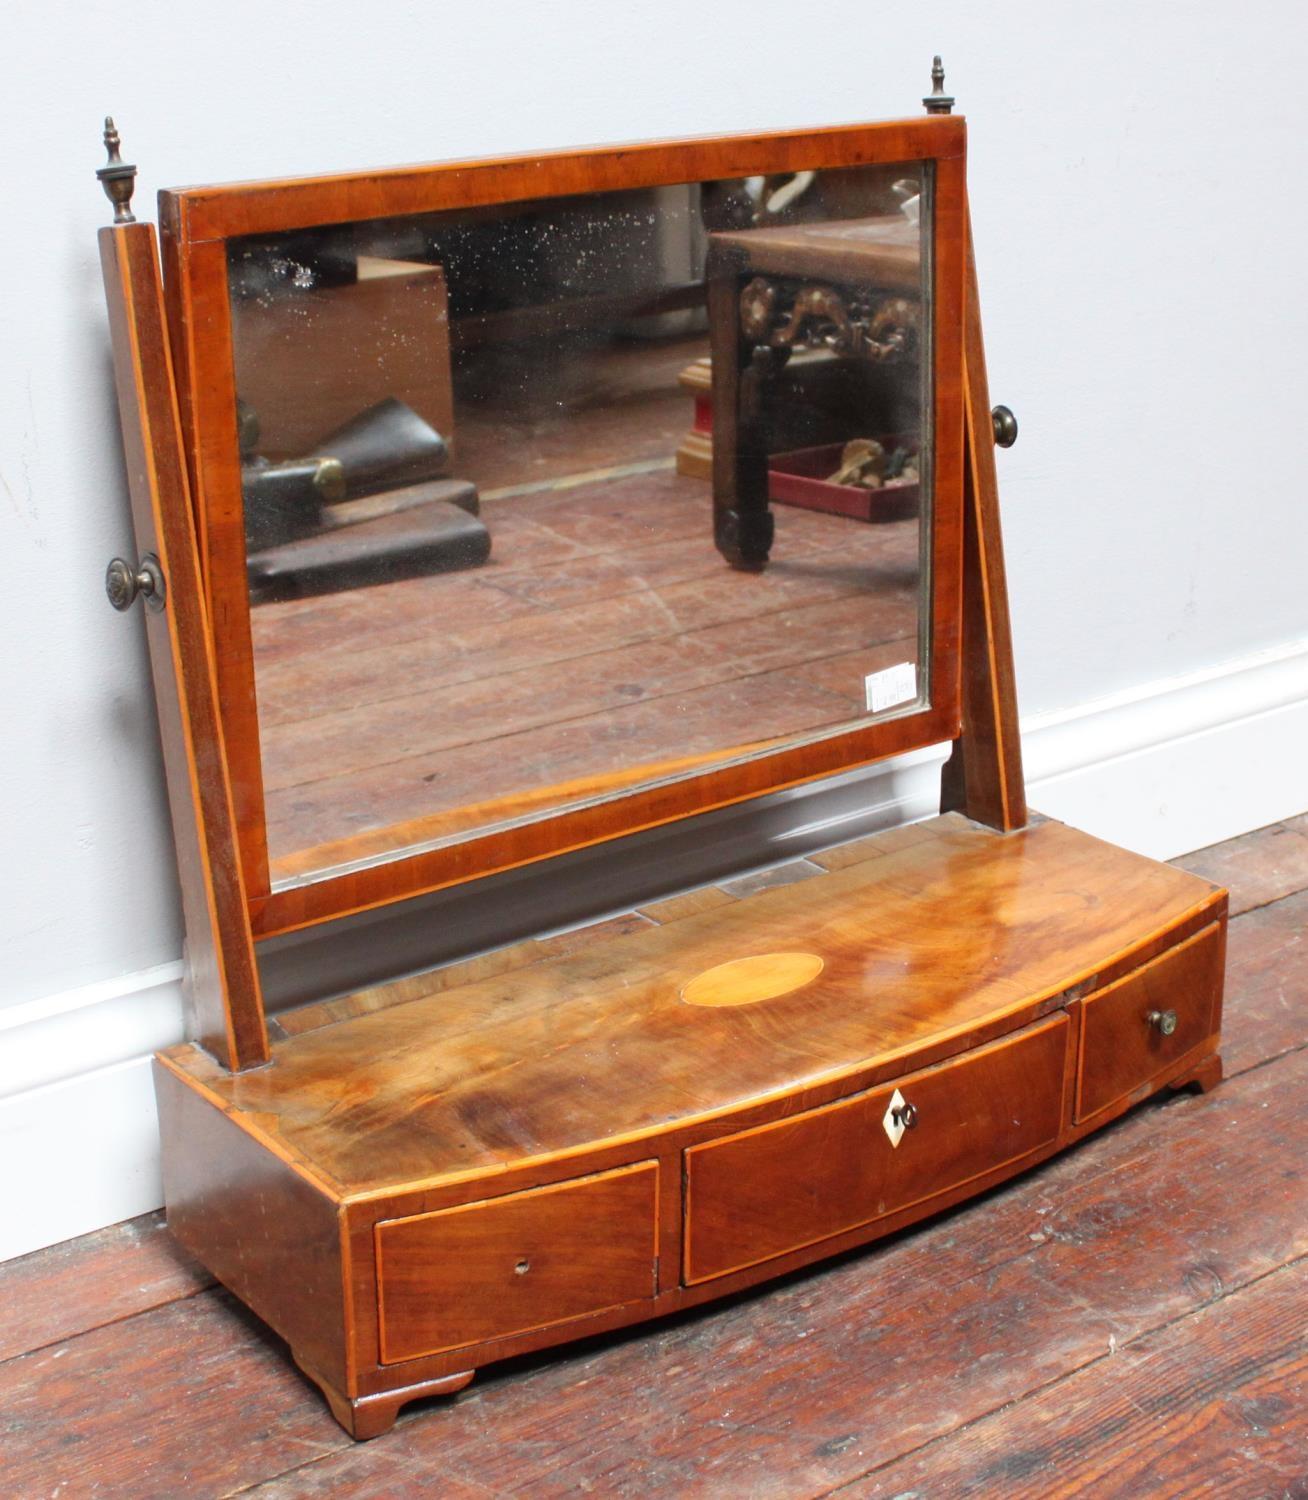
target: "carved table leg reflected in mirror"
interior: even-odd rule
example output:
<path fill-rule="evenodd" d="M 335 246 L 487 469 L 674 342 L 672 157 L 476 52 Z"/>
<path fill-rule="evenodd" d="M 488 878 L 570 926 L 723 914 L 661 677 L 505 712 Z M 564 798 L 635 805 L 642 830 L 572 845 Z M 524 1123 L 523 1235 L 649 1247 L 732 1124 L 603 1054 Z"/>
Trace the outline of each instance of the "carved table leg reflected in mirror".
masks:
<path fill-rule="evenodd" d="M 848 495 L 799 497 L 772 489 L 773 466 L 798 455 L 785 453 L 778 425 L 778 377 L 793 355 L 819 355 L 837 362 L 847 394 L 862 385 L 861 372 L 868 367 L 900 367 L 899 385 L 914 392 L 910 406 L 917 405 L 915 371 L 920 349 L 921 304 L 919 298 L 876 285 L 880 269 L 873 254 L 851 269 L 866 272 L 867 282 L 773 272 L 774 263 L 795 271 L 795 259 L 772 261 L 767 246 L 720 244 L 710 251 L 708 294 L 711 352 L 715 542 L 732 566 L 757 571 L 766 565 L 775 533 L 770 498 L 851 515 Z M 915 511 L 921 417 L 883 384 L 877 419 L 866 401 L 858 404 L 857 426 L 836 444 L 825 476 L 831 485 L 889 491 L 874 507 L 881 519 L 910 499 Z M 879 437 L 893 433 L 898 466 L 865 474 L 871 456 L 884 451 Z M 865 461 L 860 470 L 850 468 L 850 441 L 861 447 Z M 816 453 L 812 435 L 802 447 Z M 733 237 L 747 242 L 749 231 Z"/>
<path fill-rule="evenodd" d="M 714 539 L 718 550 L 734 568 L 757 572 L 766 566 L 774 534 L 774 521 L 768 505 L 767 457 L 762 422 L 762 388 L 772 361 L 769 349 L 753 347 L 743 334 L 738 305 L 738 279 L 733 267 L 724 267 L 709 275 L 708 308 L 712 361 Z"/>

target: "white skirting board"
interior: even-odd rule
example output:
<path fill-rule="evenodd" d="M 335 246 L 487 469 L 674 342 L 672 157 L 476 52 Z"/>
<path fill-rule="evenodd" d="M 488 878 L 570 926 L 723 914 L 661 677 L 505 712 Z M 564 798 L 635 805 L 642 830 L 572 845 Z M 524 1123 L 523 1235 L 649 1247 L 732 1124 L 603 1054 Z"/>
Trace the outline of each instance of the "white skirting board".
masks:
<path fill-rule="evenodd" d="M 1078 708 L 1023 721 L 1023 741 L 1030 802 L 1046 814 L 1152 856 L 1166 859 L 1308 810 L 1308 642 L 1299 642 L 1206 671 L 1150 685 Z M 0 1157 L 6 1164 L 6 1213 L 0 1221 L 0 1261 L 153 1209 L 162 1203 L 149 1054 L 183 1036 L 182 964 L 174 963 L 0 1011 Z M 766 832 L 754 839 L 738 811 L 720 839 L 738 870 L 798 856 L 865 830 L 931 815 L 941 754 L 929 752 L 846 780 L 843 807 L 814 793 L 786 794 L 786 817 L 767 820 Z"/>
<path fill-rule="evenodd" d="M 1196 850 L 1308 810 L 1308 641 L 1299 641 L 1216 667 L 1135 689 L 1073 710 L 1023 720 L 1023 750 L 1029 801 L 1043 813 L 1135 851 L 1163 860 Z"/>
<path fill-rule="evenodd" d="M 5 1164 L 5 1212 L 0 1217 L 0 1261 L 157 1208 L 162 1203 L 158 1132 L 150 1064 L 152 1051 L 172 1044 L 183 1035 L 182 963 L 178 962 L 0 1010 L 0 1158 Z"/>

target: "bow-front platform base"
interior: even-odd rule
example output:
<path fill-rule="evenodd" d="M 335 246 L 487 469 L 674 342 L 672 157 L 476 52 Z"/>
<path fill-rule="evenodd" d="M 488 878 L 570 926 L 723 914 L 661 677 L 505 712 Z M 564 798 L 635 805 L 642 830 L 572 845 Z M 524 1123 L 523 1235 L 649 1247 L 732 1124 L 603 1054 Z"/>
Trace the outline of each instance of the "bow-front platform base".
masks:
<path fill-rule="evenodd" d="M 1158 1090 L 1216 1083 L 1227 896 L 1206 882 L 1046 820 L 1006 835 L 951 814 L 817 857 L 828 872 L 612 941 L 463 983 L 452 971 L 369 995 L 369 1012 L 350 1016 L 348 1000 L 289 1017 L 269 1067 L 231 1075 L 193 1044 L 158 1058 L 169 1224 L 182 1243 L 285 1338 L 346 1429 L 360 1439 L 385 1431 L 404 1402 L 461 1389 L 481 1365 L 699 1305 L 890 1233 L 1029 1169 Z"/>

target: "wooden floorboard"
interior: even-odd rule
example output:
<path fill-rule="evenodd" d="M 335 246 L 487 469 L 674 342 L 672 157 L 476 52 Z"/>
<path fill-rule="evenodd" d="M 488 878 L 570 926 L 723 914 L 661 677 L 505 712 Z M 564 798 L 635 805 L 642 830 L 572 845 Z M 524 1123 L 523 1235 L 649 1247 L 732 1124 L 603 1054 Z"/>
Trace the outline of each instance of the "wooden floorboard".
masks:
<path fill-rule="evenodd" d="M 490 1495 L 560 1496 L 573 1493 L 777 1497 L 820 1495 L 1028 1395 L 1308 1253 L 1308 1224 L 1301 1213 L 1308 1127 L 1301 1101 L 1308 1086 L 1308 1055 L 1302 1052 L 1271 1067 L 1255 1069 L 1212 1096 L 1156 1104 L 1044 1169 L 869 1256 L 863 1254 L 673 1325 L 489 1377 L 467 1391 L 457 1407 L 415 1412 L 382 1442 L 301 1467 L 261 1493 L 271 1496 L 389 1495 L 407 1481 L 435 1486 L 448 1468 Z"/>
<path fill-rule="evenodd" d="M 1308 821 L 1308 817 L 1287 824 L 1275 825 L 1177 859 L 1176 865 L 1229 888 L 1231 893 L 1231 915 L 1238 915 L 1308 887 Z"/>
<path fill-rule="evenodd" d="M 1301 1260 L 1128 1345 L 1112 1348 L 1068 1378 L 838 1492 L 846 1500 L 913 1495 L 984 1496 L 1002 1494 L 1006 1500 L 1041 1500 L 1072 1495 L 1134 1500 L 1196 1495 L 1244 1500 L 1255 1495 L 1297 1497 L 1305 1493 L 1304 1411 L 1308 1398 L 1308 1261 Z"/>
<path fill-rule="evenodd" d="M 1228 946 L 1228 995 L 1222 1054 L 1228 1075 L 1259 1065 L 1308 1043 L 1308 890 L 1244 915 L 1231 924 Z"/>
<path fill-rule="evenodd" d="M 371 766 L 288 788 L 268 801 L 267 830 L 275 858 L 355 832 L 388 828 L 424 814 L 482 805 L 504 792 L 503 760 L 549 767 L 551 781 L 513 787 L 514 794 L 611 775 L 626 765 L 662 767 L 670 756 L 727 755 L 727 747 L 806 732 L 815 727 L 848 723 L 855 700 L 803 682 L 795 673 L 780 671 L 684 691 L 676 697 L 674 712 L 666 701 L 634 699 L 625 709 L 597 709 L 578 720 L 564 720 L 528 728 L 489 747 L 483 743 L 452 746 L 434 759 L 427 749 L 405 754 L 402 747 L 388 748 Z M 354 829 L 342 827 L 342 809 L 349 807 Z M 557 801 L 566 803 L 569 793 L 561 789 Z"/>
<path fill-rule="evenodd" d="M 728 569 L 713 545 L 709 486 L 668 468 L 614 478 L 605 472 L 563 490 L 486 502 L 481 513 L 495 540 L 491 560 L 474 571 L 261 606 L 252 616 L 269 846 L 275 861 L 361 831 L 484 802 L 505 792 L 558 787 L 555 803 L 566 800 L 566 784 L 613 769 L 613 739 L 639 744 L 622 762 L 660 763 L 687 753 L 724 753 L 749 742 L 857 720 L 865 713 L 865 676 L 917 656 L 918 522 L 871 525 L 804 509 L 779 506 L 773 561 L 764 574 Z"/>
<path fill-rule="evenodd" d="M 119 1224 L 0 1265 L 0 1362 L 77 1335 L 202 1291 L 214 1285 L 213 1278 L 189 1257 L 168 1234 L 162 1211 Z"/>
<path fill-rule="evenodd" d="M 0 1493 L 15 1500 L 39 1496 L 120 1496 L 138 1500 L 191 1500 L 228 1493 L 255 1477 L 289 1469 L 339 1448 L 342 1434 L 320 1401 L 307 1400 L 304 1383 L 280 1346 L 224 1292 L 208 1291 L 0 1364 Z"/>
<path fill-rule="evenodd" d="M 0 1266 L 0 1495 L 73 1495 L 472 1496 L 571 1494 L 734 1497 L 1001 1494 L 1006 1495 L 1308 1495 L 1308 1397 L 1304 1377 L 1308 1235 L 1308 872 L 1297 874 L 1308 827 L 1301 819 L 1177 861 L 1234 887 L 1224 1048 L 1229 1078 L 1210 1095 L 1159 1098 L 1036 1172 L 897 1239 L 708 1311 L 485 1373 L 457 1400 L 411 1407 L 392 1433 L 368 1445 L 351 1446 L 272 1336 L 171 1248 L 151 1217 Z M 673 902 L 698 910 L 730 896 L 704 891 Z M 661 902 L 649 916 L 673 921 L 680 906 Z"/>
<path fill-rule="evenodd" d="M 690 636 L 627 644 L 615 650 L 593 649 L 588 656 L 460 683 L 435 694 L 420 677 L 404 678 L 405 686 L 377 687 L 369 703 L 322 714 L 288 726 L 264 752 L 265 777 L 273 791 L 362 771 L 405 755 L 444 752 L 456 746 L 477 745 L 487 760 L 496 760 L 491 744 L 510 743 L 527 728 L 564 723 L 574 726 L 592 715 L 628 712 L 634 698 L 658 705 L 664 715 L 680 710 L 686 696 L 707 685 L 727 691 L 736 679 L 803 668 L 838 655 L 843 665 L 836 690 L 845 697 L 844 712 L 853 713 L 864 684 L 860 669 L 870 658 L 870 649 L 884 643 L 869 623 L 877 618 L 865 601 L 855 599 L 781 613 L 767 620 L 773 635 L 761 639 L 755 622 Z M 900 659 L 915 649 L 912 637 L 890 635 Z M 1287 835 L 1308 848 L 1308 839 Z"/>

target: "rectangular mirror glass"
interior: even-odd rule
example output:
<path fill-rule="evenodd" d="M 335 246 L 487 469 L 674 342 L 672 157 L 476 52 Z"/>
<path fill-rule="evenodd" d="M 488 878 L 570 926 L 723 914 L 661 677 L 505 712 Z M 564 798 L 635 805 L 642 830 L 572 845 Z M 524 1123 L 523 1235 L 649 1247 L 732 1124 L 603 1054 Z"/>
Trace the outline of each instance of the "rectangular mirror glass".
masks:
<path fill-rule="evenodd" d="M 932 472 L 931 243 L 933 164 L 910 162 L 539 200 L 230 241 L 228 263 L 254 668 L 272 890 L 804 742 L 928 704 Z"/>

